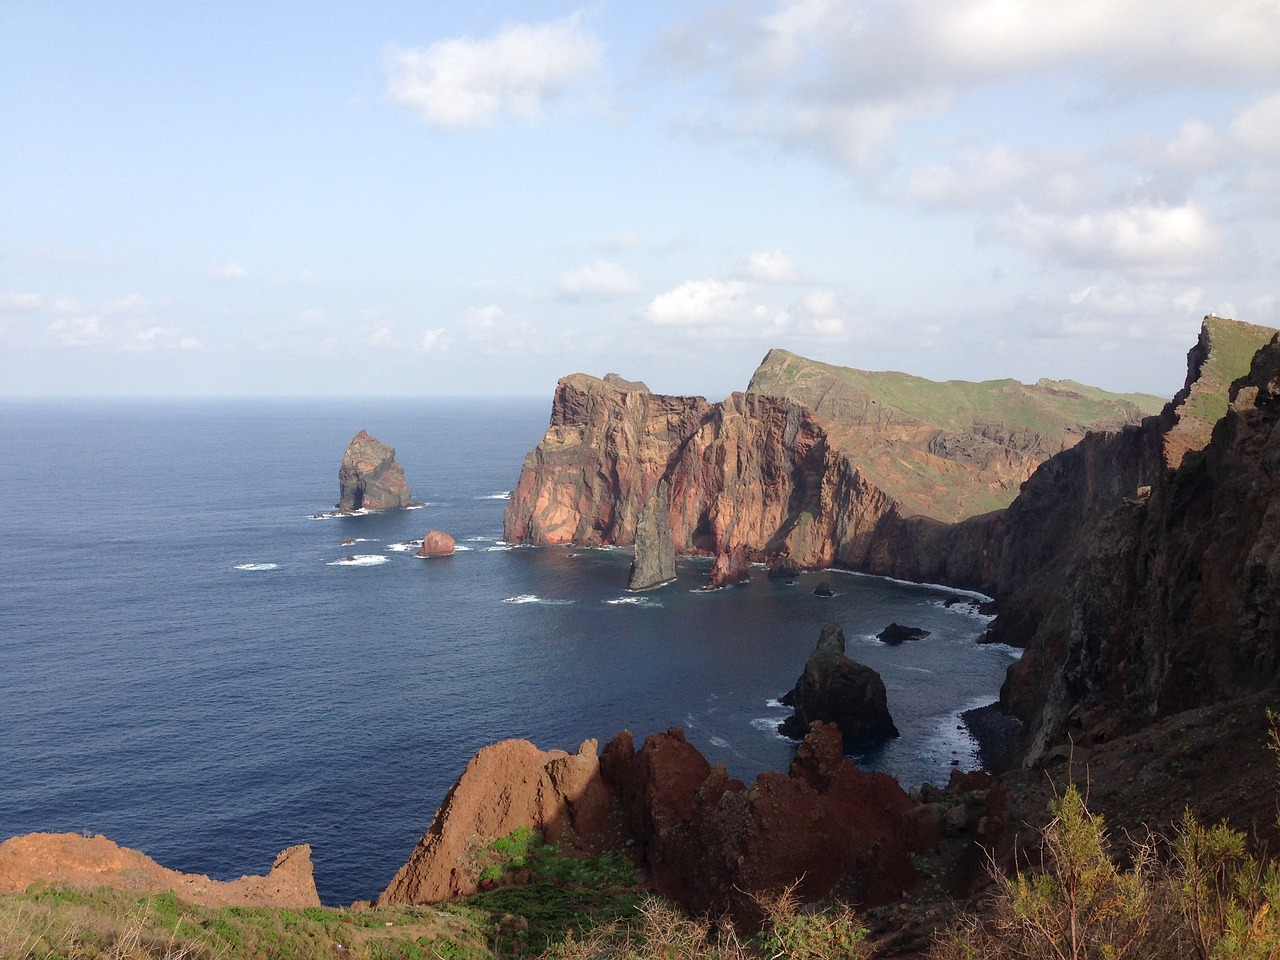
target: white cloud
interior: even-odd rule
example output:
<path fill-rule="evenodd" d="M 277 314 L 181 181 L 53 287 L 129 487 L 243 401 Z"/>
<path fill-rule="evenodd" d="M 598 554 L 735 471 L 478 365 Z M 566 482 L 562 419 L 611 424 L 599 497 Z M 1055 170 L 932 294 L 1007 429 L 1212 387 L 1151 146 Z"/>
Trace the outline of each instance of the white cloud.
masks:
<path fill-rule="evenodd" d="M 794 262 L 780 249 L 755 252 L 748 256 L 741 267 L 742 276 L 758 282 L 783 284 L 793 283 L 800 279 L 800 272 Z"/>
<path fill-rule="evenodd" d="M 540 25 L 513 24 L 488 39 L 455 38 L 437 42 L 424 49 L 389 48 L 384 59 L 389 78 L 388 94 L 392 101 L 415 112 L 431 126 L 444 130 L 464 130 L 493 125 L 505 116 L 528 122 L 541 118 L 549 106 L 561 100 L 577 85 L 600 70 L 604 43 L 581 28 L 578 14 Z"/>
<path fill-rule="evenodd" d="M 1253 152 L 1267 156 L 1280 156 L 1280 92 L 1276 92 L 1257 101 L 1240 112 L 1230 124 L 1230 134 L 1234 140 Z"/>
<path fill-rule="evenodd" d="M 610 253 L 625 253 L 636 249 L 640 244 L 640 239 L 637 234 L 630 232 L 624 232 L 601 238 L 595 242 L 596 249 Z"/>
<path fill-rule="evenodd" d="M 498 305 L 491 304 L 480 308 L 470 308 L 464 312 L 462 319 L 463 326 L 473 335 L 478 334 L 483 335 L 495 330 L 506 317 L 505 313 Z"/>
<path fill-rule="evenodd" d="M 207 270 L 207 275 L 216 281 L 224 283 L 230 283 L 243 279 L 248 276 L 248 271 L 240 265 L 233 262 L 229 262 L 224 264 L 211 267 Z"/>
<path fill-rule="evenodd" d="M 32 293 L 9 293 L 0 295 L 0 311 L 11 312 L 37 312 L 45 309 L 45 301 L 43 295 Z"/>
<path fill-rule="evenodd" d="M 559 277 L 559 286 L 562 294 L 570 298 L 605 298 L 625 295 L 638 291 L 641 285 L 636 277 L 623 267 L 615 262 L 600 260 L 563 274 Z"/>
<path fill-rule="evenodd" d="M 752 310 L 746 296 L 749 287 L 744 282 L 708 279 L 688 281 L 669 291 L 654 298 L 645 312 L 650 322 L 662 326 L 694 326 L 735 321 Z"/>
<path fill-rule="evenodd" d="M 1095 268 L 1134 268 L 1151 274 L 1173 276 L 1192 274 L 1211 268 L 1221 244 L 1221 236 L 1202 207 L 1192 202 L 1177 206 L 1135 205 L 1064 217 L 1032 212 L 1023 207 L 1002 218 L 999 227 L 1005 236 L 1035 253 L 1073 266 Z"/>
<path fill-rule="evenodd" d="M 422 333 L 419 343 L 420 349 L 425 353 L 443 353 L 448 351 L 449 343 L 444 328 L 427 329 Z"/>
<path fill-rule="evenodd" d="M 78 317 L 60 317 L 50 324 L 49 329 L 61 345 L 69 347 L 79 348 L 96 346 L 104 343 L 109 338 L 99 316 L 80 316 Z"/>

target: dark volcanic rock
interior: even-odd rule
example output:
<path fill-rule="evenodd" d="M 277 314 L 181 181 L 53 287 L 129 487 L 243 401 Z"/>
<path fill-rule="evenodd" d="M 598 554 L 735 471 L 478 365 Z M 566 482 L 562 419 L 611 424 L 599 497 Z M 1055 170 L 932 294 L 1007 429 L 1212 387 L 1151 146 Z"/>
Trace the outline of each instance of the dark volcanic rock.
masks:
<path fill-rule="evenodd" d="M 666 480 L 660 480 L 646 501 L 638 519 L 635 539 L 634 556 L 629 575 L 628 589 L 635 591 L 648 590 L 676 580 L 676 552 L 668 520 L 668 486 Z"/>
<path fill-rule="evenodd" d="M 877 639 L 891 646 L 896 646 L 906 641 L 922 639 L 930 635 L 930 631 L 922 628 L 906 626 L 894 622 L 877 635 Z"/>
<path fill-rule="evenodd" d="M 781 556 L 774 559 L 769 567 L 767 576 L 771 580 L 794 580 L 801 572 L 799 565 L 788 556 Z"/>
<path fill-rule="evenodd" d="M 402 467 L 395 460 L 395 450 L 372 437 L 362 429 L 351 441 L 346 450 L 339 470 L 340 498 L 336 508 L 343 511 L 401 508 L 411 505 L 411 496 Z"/>
<path fill-rule="evenodd" d="M 831 620 L 823 627 L 818 643 L 795 687 L 782 700 L 793 707 L 795 713 L 779 726 L 780 733 L 797 740 L 807 734 L 811 721 L 834 723 L 846 740 L 899 736 L 888 710 L 886 690 L 882 679 L 876 671 L 845 656 L 845 638 L 838 621 Z"/>
<path fill-rule="evenodd" d="M 813 591 L 813 595 L 820 597 L 831 597 L 835 595 L 828 581 L 821 581 L 815 588 Z"/>

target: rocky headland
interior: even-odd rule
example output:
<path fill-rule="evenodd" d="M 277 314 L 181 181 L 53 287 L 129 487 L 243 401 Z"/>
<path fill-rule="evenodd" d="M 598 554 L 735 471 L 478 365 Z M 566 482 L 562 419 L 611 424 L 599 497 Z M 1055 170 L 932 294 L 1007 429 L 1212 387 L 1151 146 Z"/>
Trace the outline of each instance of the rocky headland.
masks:
<path fill-rule="evenodd" d="M 403 508 L 413 504 L 411 493 L 401 466 L 395 459 L 395 450 L 362 430 L 349 442 L 339 468 L 340 499 L 335 508 L 343 512 Z"/>

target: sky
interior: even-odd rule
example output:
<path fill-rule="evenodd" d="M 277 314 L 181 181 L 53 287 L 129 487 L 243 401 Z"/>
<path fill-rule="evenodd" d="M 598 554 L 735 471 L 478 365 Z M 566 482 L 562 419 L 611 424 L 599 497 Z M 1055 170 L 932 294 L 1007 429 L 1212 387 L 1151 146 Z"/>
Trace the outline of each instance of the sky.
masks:
<path fill-rule="evenodd" d="M 944 379 L 1069 378 L 1117 390 L 1173 394 L 1205 313 L 1280 327 L 1280 0 L 789 0 L 544 2 L 193 2 L 0 0 L 0 396 L 342 396 L 549 395 L 561 375 L 615 372 L 662 392 L 722 397 L 745 386 L 764 353 L 777 346 L 830 363 Z"/>

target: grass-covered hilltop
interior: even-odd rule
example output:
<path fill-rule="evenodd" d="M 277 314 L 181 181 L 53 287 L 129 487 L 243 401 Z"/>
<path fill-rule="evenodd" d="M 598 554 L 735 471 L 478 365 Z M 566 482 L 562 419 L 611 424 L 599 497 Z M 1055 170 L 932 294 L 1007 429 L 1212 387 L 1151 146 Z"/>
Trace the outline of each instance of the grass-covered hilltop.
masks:
<path fill-rule="evenodd" d="M 1187 385 L 1165 405 L 1063 382 L 939 383 L 833 367 L 772 350 L 745 392 L 722 402 L 656 395 L 639 383 L 574 375 L 559 382 L 546 439 L 529 456 L 506 513 L 508 539 L 537 543 L 632 543 L 642 506 L 666 511 L 672 548 L 791 565 L 833 564 L 985 589 L 996 598 L 995 638 L 1026 646 L 990 710 L 1015 730 L 990 772 L 953 770 L 948 784 L 911 786 L 856 768 L 837 727 L 814 720 L 788 768 L 745 783 L 702 756 L 680 730 L 584 742 L 575 754 L 509 739 L 480 749 L 445 798 L 414 852 L 376 899 L 342 908 L 318 905 L 307 846 L 286 849 L 268 875 L 224 883 L 173 873 L 102 838 L 34 834 L 0 843 L 0 957 L 113 959 L 518 957 L 755 960 L 895 957 L 1090 960 L 1280 960 L 1280 334 L 1210 316 L 1188 357 Z"/>

